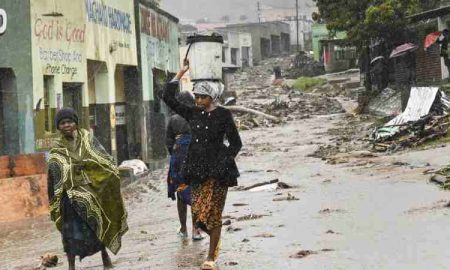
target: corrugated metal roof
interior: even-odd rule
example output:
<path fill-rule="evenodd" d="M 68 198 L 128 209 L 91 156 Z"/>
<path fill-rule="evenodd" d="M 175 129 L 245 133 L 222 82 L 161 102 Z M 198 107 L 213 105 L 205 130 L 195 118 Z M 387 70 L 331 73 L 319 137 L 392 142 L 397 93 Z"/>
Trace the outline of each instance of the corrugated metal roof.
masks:
<path fill-rule="evenodd" d="M 415 14 L 407 18 L 411 20 L 411 22 L 417 22 L 425 20 L 432 19 L 439 17 L 445 16 L 450 14 L 450 5 L 448 6 L 426 11 L 421 13 Z"/>
<path fill-rule="evenodd" d="M 400 125 L 412 121 L 416 121 L 425 116 L 429 113 L 432 106 L 436 98 L 436 96 L 439 90 L 439 87 L 414 87 L 411 89 L 410 96 L 407 106 L 403 113 L 398 116 L 384 126 L 391 126 Z"/>

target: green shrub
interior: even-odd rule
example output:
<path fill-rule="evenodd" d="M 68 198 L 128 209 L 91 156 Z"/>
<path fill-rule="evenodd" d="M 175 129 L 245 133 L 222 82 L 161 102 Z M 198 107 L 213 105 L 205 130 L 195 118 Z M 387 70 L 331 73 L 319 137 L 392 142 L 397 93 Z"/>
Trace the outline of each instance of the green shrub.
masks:
<path fill-rule="evenodd" d="M 295 90 L 307 91 L 317 86 L 320 86 L 326 83 L 326 79 L 318 77 L 299 77 L 295 82 L 293 86 Z"/>

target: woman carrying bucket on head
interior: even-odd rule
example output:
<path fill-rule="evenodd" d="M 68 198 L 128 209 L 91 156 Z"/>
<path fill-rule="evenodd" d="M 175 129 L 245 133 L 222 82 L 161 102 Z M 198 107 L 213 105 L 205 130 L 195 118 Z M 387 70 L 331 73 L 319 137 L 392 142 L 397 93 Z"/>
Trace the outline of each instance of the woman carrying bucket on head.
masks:
<path fill-rule="evenodd" d="M 219 82 L 207 81 L 196 82 L 194 86 L 195 107 L 189 107 L 179 102 L 175 97 L 179 81 L 189 69 L 189 63 L 186 59 L 183 67 L 172 81 L 167 84 L 163 99 L 169 107 L 188 121 L 191 129 L 192 139 L 183 170 L 184 177 L 190 182 L 192 189 L 192 214 L 196 226 L 206 232 L 210 237 L 210 245 L 207 259 L 202 265 L 202 269 L 216 269 L 216 261 L 218 254 L 222 223 L 222 215 L 229 186 L 236 186 L 239 173 L 235 162 L 235 158 L 242 147 L 242 143 L 231 113 L 229 110 L 216 104 L 223 91 L 223 87 Z M 228 147 L 224 143 L 225 135 L 228 141 Z"/>

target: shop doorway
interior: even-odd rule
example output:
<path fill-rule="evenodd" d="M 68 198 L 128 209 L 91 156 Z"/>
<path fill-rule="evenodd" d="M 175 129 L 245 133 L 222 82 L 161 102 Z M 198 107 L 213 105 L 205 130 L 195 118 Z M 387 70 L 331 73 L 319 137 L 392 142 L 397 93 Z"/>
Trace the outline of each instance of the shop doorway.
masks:
<path fill-rule="evenodd" d="M 0 68 L 0 155 L 13 155 L 19 153 L 18 118 L 18 100 L 16 78 L 13 70 L 8 68 Z"/>
<path fill-rule="evenodd" d="M 261 56 L 263 60 L 270 57 L 271 53 L 271 39 L 261 38 L 260 43 L 261 52 Z"/>
<path fill-rule="evenodd" d="M 64 107 L 69 107 L 74 109 L 78 114 L 79 115 L 81 115 L 82 111 L 82 84 L 80 83 L 63 83 L 63 103 Z"/>
<path fill-rule="evenodd" d="M 127 111 L 126 104 L 127 102 L 125 90 L 124 66 L 117 66 L 115 72 L 115 98 L 116 102 L 115 107 L 116 131 L 117 160 L 119 165 L 124 161 L 129 159 L 128 131 L 127 126 Z"/>
<path fill-rule="evenodd" d="M 249 67 L 250 65 L 250 47 L 243 47 L 241 48 L 242 54 L 242 67 Z"/>

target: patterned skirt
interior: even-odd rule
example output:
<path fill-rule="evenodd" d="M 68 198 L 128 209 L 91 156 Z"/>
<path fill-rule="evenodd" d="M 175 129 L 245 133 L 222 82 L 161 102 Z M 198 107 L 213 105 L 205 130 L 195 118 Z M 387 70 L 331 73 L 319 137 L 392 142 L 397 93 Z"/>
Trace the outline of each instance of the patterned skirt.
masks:
<path fill-rule="evenodd" d="M 224 208 L 228 190 L 228 187 L 221 185 L 216 180 L 209 178 L 200 185 L 192 186 L 192 208 L 191 206 L 193 220 L 197 227 L 208 233 L 213 229 L 222 226 L 222 213 Z"/>
<path fill-rule="evenodd" d="M 101 241 L 97 237 L 94 231 L 89 226 L 77 213 L 73 208 L 69 199 L 66 193 L 64 193 L 61 204 L 62 204 L 62 216 L 63 220 L 62 235 L 62 240 L 65 253 L 71 256 L 79 256 L 81 261 L 85 257 L 93 255 L 105 248 Z"/>

